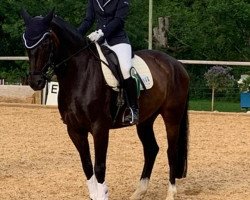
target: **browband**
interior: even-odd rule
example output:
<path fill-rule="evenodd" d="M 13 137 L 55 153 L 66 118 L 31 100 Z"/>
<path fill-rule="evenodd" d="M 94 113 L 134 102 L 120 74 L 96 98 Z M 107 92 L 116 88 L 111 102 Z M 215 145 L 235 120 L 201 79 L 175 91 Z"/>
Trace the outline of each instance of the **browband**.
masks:
<path fill-rule="evenodd" d="M 23 33 L 23 38 L 25 47 L 29 49 L 31 49 L 35 47 L 48 35 L 50 35 L 51 32 L 47 31 L 49 32 L 45 32 L 42 37 L 38 40 L 38 42 L 31 46 L 28 46 L 27 41 L 25 37 L 25 33 Z"/>

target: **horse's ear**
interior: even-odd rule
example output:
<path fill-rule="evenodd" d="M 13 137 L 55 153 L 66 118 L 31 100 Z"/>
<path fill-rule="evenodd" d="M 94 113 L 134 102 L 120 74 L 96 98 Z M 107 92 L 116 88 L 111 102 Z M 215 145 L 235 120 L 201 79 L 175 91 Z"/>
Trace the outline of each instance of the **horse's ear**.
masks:
<path fill-rule="evenodd" d="M 20 13 L 25 23 L 25 25 L 28 25 L 30 22 L 32 18 L 26 10 L 22 8 L 21 13 Z"/>
<path fill-rule="evenodd" d="M 54 8 L 47 14 L 49 15 L 45 16 L 43 20 L 45 24 L 49 24 L 52 20 L 54 16 L 54 14 L 55 8 Z"/>

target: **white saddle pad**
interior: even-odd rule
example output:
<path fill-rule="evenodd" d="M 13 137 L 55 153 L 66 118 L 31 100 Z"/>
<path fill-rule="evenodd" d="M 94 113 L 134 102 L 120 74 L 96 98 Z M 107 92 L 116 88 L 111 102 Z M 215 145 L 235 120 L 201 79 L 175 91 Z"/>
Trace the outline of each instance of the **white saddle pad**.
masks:
<path fill-rule="evenodd" d="M 146 89 L 150 89 L 153 85 L 153 80 L 152 75 L 145 61 L 140 57 L 136 55 L 135 55 L 132 61 L 134 67 L 141 78 L 146 88 Z M 119 82 L 118 81 L 115 77 L 111 71 L 106 65 L 101 62 L 101 65 L 102 69 L 107 85 L 108 85 L 114 89 L 112 90 L 118 91 Z M 102 52 L 100 47 L 98 43 L 95 43 L 97 48 L 100 59 L 106 63 L 108 63 L 103 53 Z M 141 84 L 141 90 L 143 90 L 144 89 Z"/>

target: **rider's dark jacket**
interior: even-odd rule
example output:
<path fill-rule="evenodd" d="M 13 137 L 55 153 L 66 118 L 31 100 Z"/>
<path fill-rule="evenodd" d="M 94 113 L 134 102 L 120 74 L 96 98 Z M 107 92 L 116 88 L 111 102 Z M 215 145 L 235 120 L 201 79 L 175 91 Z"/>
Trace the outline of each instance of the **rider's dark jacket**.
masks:
<path fill-rule="evenodd" d="M 79 32 L 83 35 L 85 35 L 92 25 L 96 22 L 96 30 L 101 29 L 104 34 L 104 38 L 110 46 L 121 43 L 129 43 L 128 37 L 124 29 L 125 22 L 125 18 L 127 17 L 129 10 L 129 0 L 88 0 L 88 4 L 87 9 L 86 16 L 82 23 L 78 29 Z"/>

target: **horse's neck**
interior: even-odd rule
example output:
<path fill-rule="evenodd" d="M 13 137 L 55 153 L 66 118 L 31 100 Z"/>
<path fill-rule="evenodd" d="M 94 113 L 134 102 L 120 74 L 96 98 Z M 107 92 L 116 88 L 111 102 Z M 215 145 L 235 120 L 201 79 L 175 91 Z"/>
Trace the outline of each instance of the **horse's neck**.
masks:
<path fill-rule="evenodd" d="M 73 102 L 66 102 L 70 99 L 74 98 L 75 99 L 87 97 L 94 94 L 98 95 L 100 94 L 96 91 L 100 91 L 104 83 L 104 80 L 102 74 L 101 67 L 93 53 L 90 51 L 86 40 L 85 40 L 71 27 L 67 25 L 60 19 L 54 18 L 52 25 L 52 29 L 58 37 L 59 43 L 56 52 L 56 64 L 66 60 L 66 62 L 56 70 L 56 73 L 59 84 L 59 88 L 60 100 L 64 101 L 64 103 L 69 104 Z M 93 52 L 97 52 L 94 44 L 90 44 L 90 48 L 91 48 Z M 80 50 L 79 54 L 77 52 Z"/>
<path fill-rule="evenodd" d="M 101 68 L 96 60 L 95 56 L 87 49 L 84 49 L 78 54 L 73 57 L 63 66 L 57 70 L 57 77 L 59 84 L 60 90 L 63 90 L 64 93 L 68 93 L 70 96 L 71 92 L 71 91 L 68 90 L 73 90 L 73 88 L 79 88 L 77 89 L 84 93 L 85 90 L 91 86 L 98 87 L 103 83 L 103 78 L 101 70 Z M 70 56 L 75 52 L 71 52 L 71 55 L 67 55 Z"/>
<path fill-rule="evenodd" d="M 58 44 L 55 51 L 55 64 L 58 64 L 63 63 L 63 65 L 59 67 L 57 76 L 63 78 L 58 78 L 63 80 L 68 77 L 68 74 L 76 76 L 78 74 L 73 74 L 78 72 L 80 67 L 79 64 L 78 58 L 81 58 L 81 60 L 87 60 L 88 56 L 88 52 L 86 50 L 87 44 L 86 40 L 83 40 L 83 39 L 73 35 L 69 30 L 65 30 L 60 26 L 56 25 L 55 23 L 53 27 L 52 25 L 52 30 L 54 31 L 57 38 Z M 82 71 L 84 67 L 84 66 L 88 66 L 85 63 L 83 67 L 82 65 Z"/>
<path fill-rule="evenodd" d="M 56 37 L 57 37 L 57 41 L 59 41 L 60 54 L 66 54 L 67 51 L 68 55 L 68 56 L 81 47 L 86 45 L 86 40 L 83 39 L 77 32 L 73 27 L 69 27 L 66 23 L 59 18 L 55 17 L 52 22 L 51 27 L 52 31 L 54 32 Z"/>

